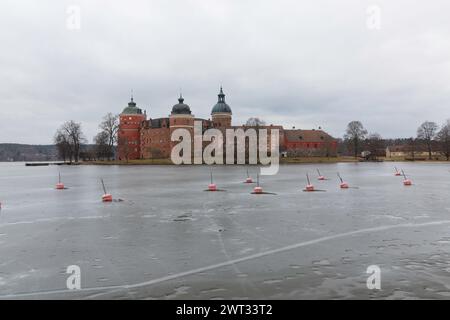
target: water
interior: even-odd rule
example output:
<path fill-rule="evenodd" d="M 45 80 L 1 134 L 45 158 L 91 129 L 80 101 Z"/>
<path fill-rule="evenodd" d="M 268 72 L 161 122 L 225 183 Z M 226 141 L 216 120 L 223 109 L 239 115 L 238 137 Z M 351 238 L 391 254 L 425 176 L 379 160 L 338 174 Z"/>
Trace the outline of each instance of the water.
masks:
<path fill-rule="evenodd" d="M 209 179 L 209 166 L 73 166 L 25 167 L 23 163 L 1 163 L 0 171 L 0 298 L 185 299 L 278 299 L 426 298 L 448 299 L 450 295 L 450 165 L 443 163 L 397 163 L 413 180 L 413 187 L 403 187 L 402 177 L 395 177 L 392 163 L 373 163 L 281 166 L 279 175 L 261 177 L 261 187 L 277 195 L 250 195 L 253 186 L 242 183 L 246 176 L 246 167 L 234 166 L 213 167 L 214 181 L 223 192 L 205 192 Z M 81 290 L 69 291 L 66 286 L 66 268 L 76 264 L 81 270 Z M 375 264 L 381 268 L 381 290 L 368 290 L 366 268 Z M 104 179 L 109 193 L 123 202 L 102 203 L 100 178 Z M 310 193 L 303 191 L 308 171 L 315 187 L 327 191 Z M 354 188 L 340 191 L 337 170 Z M 54 191 L 59 169 L 67 190 Z M 316 181 L 316 167 L 331 180 Z M 257 167 L 249 167 L 250 173 L 255 180 Z"/>

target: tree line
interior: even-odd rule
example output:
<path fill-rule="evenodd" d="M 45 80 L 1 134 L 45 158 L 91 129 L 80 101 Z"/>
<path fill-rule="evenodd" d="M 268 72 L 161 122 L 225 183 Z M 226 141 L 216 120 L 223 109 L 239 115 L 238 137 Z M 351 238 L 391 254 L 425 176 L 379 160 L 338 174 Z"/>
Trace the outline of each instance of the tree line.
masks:
<path fill-rule="evenodd" d="M 102 121 L 99 125 L 100 132 L 94 137 L 92 145 L 87 145 L 88 142 L 82 130 L 81 124 L 72 120 L 65 122 L 57 130 L 54 137 L 54 142 L 57 148 L 59 156 L 64 162 L 75 163 L 79 162 L 80 159 L 85 160 L 110 160 L 115 158 L 115 146 L 117 142 L 117 134 L 119 126 L 118 120 L 118 116 L 111 113 L 109 113 L 104 116 Z"/>
<path fill-rule="evenodd" d="M 360 121 L 353 121 L 348 124 L 345 132 L 342 147 L 346 147 L 344 152 L 350 153 L 356 158 L 363 155 L 361 153 L 366 150 L 369 155 L 376 158 L 379 151 L 391 145 L 404 145 L 409 147 L 413 157 L 415 150 L 422 146 L 426 148 L 428 155 L 428 159 L 431 160 L 433 156 L 433 152 L 437 152 L 445 157 L 448 162 L 450 159 L 450 119 L 440 126 L 434 122 L 428 121 L 423 122 L 418 128 L 416 137 L 404 139 L 383 139 L 379 133 L 368 133 Z"/>

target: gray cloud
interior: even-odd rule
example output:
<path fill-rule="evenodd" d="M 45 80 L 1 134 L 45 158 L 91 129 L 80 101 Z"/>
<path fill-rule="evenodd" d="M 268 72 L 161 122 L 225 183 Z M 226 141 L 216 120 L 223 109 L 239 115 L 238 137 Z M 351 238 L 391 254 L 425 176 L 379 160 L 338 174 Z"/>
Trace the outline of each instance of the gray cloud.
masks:
<path fill-rule="evenodd" d="M 198 0 L 170 1 L 31 1 L 3 0 L 0 4 L 0 68 L 0 142 L 50 143 L 55 130 L 63 121 L 71 119 L 82 122 L 87 137 L 91 140 L 103 115 L 108 112 L 120 112 L 129 100 L 130 88 L 134 89 L 136 102 L 153 117 L 168 116 L 181 87 L 186 100 L 196 116 L 207 118 L 217 98 L 218 86 L 222 84 L 234 114 L 234 123 L 238 124 L 253 116 L 259 116 L 269 123 L 306 128 L 323 127 L 336 136 L 341 136 L 347 123 L 352 120 L 361 120 L 369 131 L 376 131 L 386 137 L 408 137 L 414 135 L 417 127 L 424 119 L 441 123 L 450 116 L 448 105 L 450 101 L 450 25 L 448 21 L 449 1 L 437 0 L 432 2 L 399 0 L 395 1 L 333 0 L 306 1 Z M 66 8 L 70 5 L 79 5 L 81 9 L 81 30 L 71 31 L 66 28 Z M 378 32 L 366 27 L 366 8 L 374 3 L 381 8 L 381 28 Z"/>

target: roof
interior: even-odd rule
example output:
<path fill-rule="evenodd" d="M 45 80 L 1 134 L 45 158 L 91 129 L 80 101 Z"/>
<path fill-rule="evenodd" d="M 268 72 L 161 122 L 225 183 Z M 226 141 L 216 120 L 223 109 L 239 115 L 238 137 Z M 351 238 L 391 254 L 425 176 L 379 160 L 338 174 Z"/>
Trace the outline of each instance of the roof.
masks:
<path fill-rule="evenodd" d="M 228 113 L 232 114 L 231 108 L 229 106 L 225 101 L 225 94 L 223 93 L 222 86 L 218 95 L 218 101 L 214 107 L 212 109 L 211 114 L 218 113 Z"/>
<path fill-rule="evenodd" d="M 410 145 L 398 145 L 388 146 L 387 148 L 389 152 L 412 152 L 413 150 L 416 152 L 425 152 L 428 150 L 426 146 L 422 144 L 415 144 L 414 146 Z"/>
<path fill-rule="evenodd" d="M 122 114 L 142 114 L 142 110 L 135 105 L 137 104 L 133 101 L 133 97 L 131 97 L 131 101 L 129 102 L 127 107 L 122 111 Z"/>
<path fill-rule="evenodd" d="M 304 130 L 299 129 L 295 130 L 284 130 L 285 134 L 285 136 L 288 142 L 317 142 L 333 140 L 335 139 L 327 133 L 322 130 Z"/>
<path fill-rule="evenodd" d="M 180 94 L 180 98 L 178 99 L 179 103 L 173 106 L 172 109 L 172 114 L 191 114 L 191 112 L 190 107 L 186 104 L 184 104 L 184 99 Z"/>

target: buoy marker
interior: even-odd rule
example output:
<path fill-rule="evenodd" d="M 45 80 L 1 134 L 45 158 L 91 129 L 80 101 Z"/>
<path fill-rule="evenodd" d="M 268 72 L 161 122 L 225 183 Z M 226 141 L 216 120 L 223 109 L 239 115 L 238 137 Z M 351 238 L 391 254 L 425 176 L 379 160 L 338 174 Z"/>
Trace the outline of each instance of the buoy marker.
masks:
<path fill-rule="evenodd" d="M 260 183 L 259 174 L 257 174 L 256 187 L 253 188 L 253 192 L 251 192 L 251 194 L 262 195 L 276 195 L 276 193 L 268 192 L 264 192 L 262 186 L 261 188 Z"/>
<path fill-rule="evenodd" d="M 324 176 L 320 173 L 319 169 L 317 169 L 317 172 L 319 176 L 318 175 L 318 180 L 322 181 L 325 180 L 326 180 Z"/>
<path fill-rule="evenodd" d="M 108 193 L 107 193 L 105 185 L 103 179 L 101 179 L 101 181 L 104 193 L 102 197 L 102 201 L 105 202 L 112 202 L 112 195 Z"/>
<path fill-rule="evenodd" d="M 337 173 L 337 175 L 339 178 L 341 183 L 340 184 L 340 188 L 343 189 L 348 189 L 349 187 L 348 183 L 343 180 L 339 173 Z"/>
<path fill-rule="evenodd" d="M 311 183 L 309 177 L 308 173 L 307 175 L 306 173 L 307 180 L 307 184 L 305 188 L 305 191 L 311 192 L 315 191 L 314 187 Z"/>
<path fill-rule="evenodd" d="M 65 187 L 63 183 L 61 181 L 61 176 L 60 172 L 58 172 L 59 176 L 58 177 L 58 183 L 56 184 L 56 188 L 57 190 L 61 190 L 65 189 Z"/>
<path fill-rule="evenodd" d="M 402 169 L 402 174 L 404 178 L 403 183 L 406 186 L 410 186 L 412 185 L 412 181 L 408 178 L 407 177 L 403 170 Z"/>
<path fill-rule="evenodd" d="M 394 175 L 397 176 L 401 176 L 402 175 L 397 168 L 398 167 L 393 167 L 395 168 L 395 172 Z"/>
<path fill-rule="evenodd" d="M 251 177 L 249 176 L 248 169 L 247 170 L 247 177 L 245 181 L 245 183 L 253 183 L 253 181 Z"/>
<path fill-rule="evenodd" d="M 210 184 L 208 186 L 208 191 L 217 191 L 217 187 L 216 184 L 213 183 L 213 176 L 212 171 L 211 169 L 210 176 Z"/>
<path fill-rule="evenodd" d="M 254 188 L 253 193 L 256 194 L 261 194 L 263 193 L 263 189 L 262 188 L 259 184 L 259 172 L 257 175 L 257 186 Z"/>

